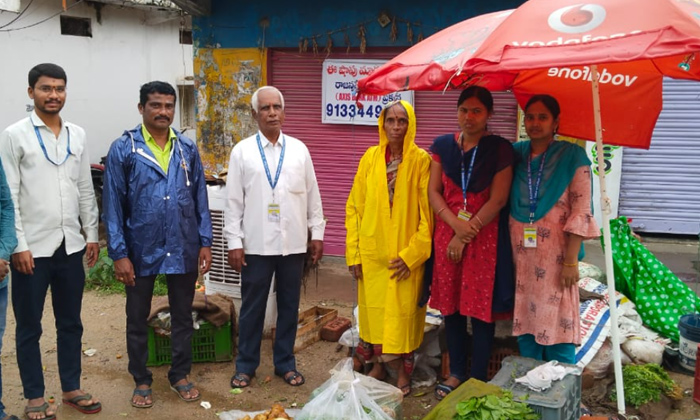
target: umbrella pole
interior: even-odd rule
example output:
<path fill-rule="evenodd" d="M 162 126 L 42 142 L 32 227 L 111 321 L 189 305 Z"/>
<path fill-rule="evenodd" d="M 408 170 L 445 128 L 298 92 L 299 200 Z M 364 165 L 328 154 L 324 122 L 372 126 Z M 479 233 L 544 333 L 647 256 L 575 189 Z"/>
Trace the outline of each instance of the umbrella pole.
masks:
<path fill-rule="evenodd" d="M 625 404 L 622 371 L 620 344 L 618 325 L 618 313 L 612 252 L 610 226 L 610 217 L 611 211 L 610 200 L 607 194 L 605 179 L 605 172 L 601 114 L 597 65 L 591 65 L 595 128 L 598 171 L 600 186 L 600 195 L 602 215 L 605 263 L 608 288 L 611 329 L 611 337 L 617 398 L 617 405 L 619 414 L 625 415 Z"/>

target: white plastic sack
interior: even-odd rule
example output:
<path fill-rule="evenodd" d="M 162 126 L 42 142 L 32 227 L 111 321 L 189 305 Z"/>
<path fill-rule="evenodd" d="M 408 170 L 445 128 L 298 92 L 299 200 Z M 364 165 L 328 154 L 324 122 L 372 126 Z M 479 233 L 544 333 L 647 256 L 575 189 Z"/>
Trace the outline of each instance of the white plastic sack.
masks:
<path fill-rule="evenodd" d="M 338 341 L 338 343 L 344 346 L 353 348 L 359 346 L 359 328 L 356 324 L 355 326 L 351 328 L 346 330 L 341 336 Z"/>
<path fill-rule="evenodd" d="M 606 377 L 613 362 L 612 348 L 610 340 L 606 339 L 601 346 L 593 358 L 586 367 L 586 370 L 592 374 L 594 378 L 598 379 Z"/>
<path fill-rule="evenodd" d="M 663 359 L 664 345 L 653 341 L 632 338 L 625 341 L 621 346 L 623 351 L 631 358 L 633 363 L 638 364 L 645 364 L 650 363 L 661 364 Z"/>
<path fill-rule="evenodd" d="M 412 376 L 412 388 L 432 387 L 437 381 L 437 373 L 430 365 L 430 357 L 424 354 L 415 353 L 415 364 Z"/>
<path fill-rule="evenodd" d="M 370 420 L 394 420 L 399 418 L 403 396 L 401 390 L 391 385 L 353 371 L 353 362 L 351 358 L 341 360 L 330 372 L 332 377 L 313 392 L 311 399 L 294 419 L 297 420 L 337 419 Z"/>
<path fill-rule="evenodd" d="M 610 315 L 608 303 L 609 296 L 607 286 L 591 278 L 581 278 L 579 281 L 579 288 L 602 295 L 604 299 L 592 299 L 580 303 L 580 333 L 581 345 L 576 348 L 576 354 L 577 366 L 582 367 L 586 367 L 597 353 L 605 340 L 610 334 Z M 634 309 L 634 305 L 627 297 L 616 291 L 616 299 L 621 314 L 625 314 L 629 310 Z M 618 317 L 618 326 L 619 320 L 622 316 Z"/>
<path fill-rule="evenodd" d="M 352 327 L 344 332 L 339 339 L 338 342 L 340 344 L 351 348 L 358 347 L 359 343 L 359 310 L 357 306 L 353 309 L 353 316 L 354 322 L 352 323 Z"/>

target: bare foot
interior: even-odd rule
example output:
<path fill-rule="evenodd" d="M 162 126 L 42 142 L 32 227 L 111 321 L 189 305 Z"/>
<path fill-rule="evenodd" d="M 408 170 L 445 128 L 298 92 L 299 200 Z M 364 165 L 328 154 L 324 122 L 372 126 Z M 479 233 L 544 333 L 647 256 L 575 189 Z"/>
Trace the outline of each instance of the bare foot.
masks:
<path fill-rule="evenodd" d="M 353 370 L 357 372 L 361 372 L 364 366 L 363 362 L 356 356 L 354 356 L 352 357 L 353 361 Z"/>
<path fill-rule="evenodd" d="M 412 391 L 411 386 L 411 376 L 406 372 L 402 365 L 398 370 L 397 387 L 402 391 L 404 398 L 411 394 Z"/>
<path fill-rule="evenodd" d="M 383 363 L 377 362 L 376 361 L 373 365 L 373 366 L 369 373 L 366 375 L 379 380 L 383 380 L 386 379 L 387 373 Z"/>

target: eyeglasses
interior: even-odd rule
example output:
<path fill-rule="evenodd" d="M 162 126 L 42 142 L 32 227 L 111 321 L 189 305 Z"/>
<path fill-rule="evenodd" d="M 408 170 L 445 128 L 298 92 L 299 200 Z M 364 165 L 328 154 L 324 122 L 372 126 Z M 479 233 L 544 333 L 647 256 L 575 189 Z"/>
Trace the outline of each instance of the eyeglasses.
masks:
<path fill-rule="evenodd" d="M 50 86 L 44 85 L 36 88 L 36 90 L 38 90 L 42 92 L 42 93 L 49 94 L 53 92 L 54 91 L 58 94 L 62 94 L 66 92 L 66 87 L 64 86 Z"/>

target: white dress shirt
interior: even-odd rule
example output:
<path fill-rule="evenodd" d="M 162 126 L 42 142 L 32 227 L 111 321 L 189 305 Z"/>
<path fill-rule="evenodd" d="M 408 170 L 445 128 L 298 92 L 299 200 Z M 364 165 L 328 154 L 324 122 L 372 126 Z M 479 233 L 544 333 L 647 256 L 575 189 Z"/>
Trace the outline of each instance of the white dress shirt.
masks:
<path fill-rule="evenodd" d="M 282 149 L 282 144 L 286 143 L 285 153 L 279 180 L 273 192 L 266 173 L 255 135 L 245 139 L 236 144 L 231 153 L 227 178 L 227 198 L 224 230 L 228 244 L 229 250 L 243 248 L 246 254 L 263 255 L 284 255 L 305 253 L 307 249 L 308 229 L 310 229 L 314 240 L 323 240 L 325 226 L 320 195 L 311 157 L 306 146 L 299 140 L 281 133 L 276 144 L 272 144 L 262 133 L 258 132 L 268 165 L 271 178 L 274 181 Z M 279 221 L 270 221 L 267 207 L 272 203 L 279 205 Z"/>
<path fill-rule="evenodd" d="M 35 258 L 52 256 L 64 240 L 67 254 L 72 254 L 83 249 L 87 243 L 81 233 L 81 227 L 86 232 L 88 242 L 98 242 L 98 210 L 93 188 L 85 132 L 78 126 L 63 120 L 58 139 L 53 133 L 33 111 L 31 116 L 10 126 L 0 134 L 0 153 L 15 207 L 15 222 L 18 244 L 15 253 L 29 250 Z M 46 156 L 40 145 L 34 126 L 38 128 L 46 150 Z M 66 158 L 70 136 L 70 155 Z M 57 166 L 50 162 L 48 158 L 57 163 L 64 162 Z"/>

